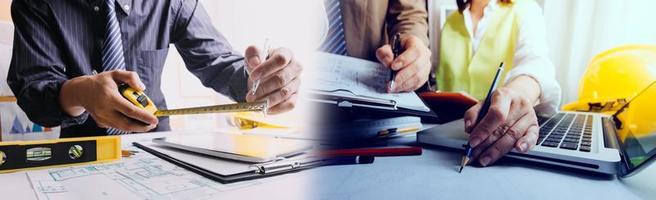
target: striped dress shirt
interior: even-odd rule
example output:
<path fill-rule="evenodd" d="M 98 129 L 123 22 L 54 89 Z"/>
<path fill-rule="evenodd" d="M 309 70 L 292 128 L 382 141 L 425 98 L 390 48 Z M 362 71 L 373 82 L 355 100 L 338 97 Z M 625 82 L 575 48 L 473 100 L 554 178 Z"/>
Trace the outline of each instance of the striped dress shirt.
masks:
<path fill-rule="evenodd" d="M 62 126 L 61 137 L 69 137 L 106 135 L 106 129 L 99 128 L 87 112 L 77 117 L 68 116 L 59 106 L 58 98 L 60 89 L 64 82 L 72 78 L 102 71 L 102 54 L 106 23 L 101 0 L 13 0 L 11 9 L 15 30 L 13 53 L 7 80 L 18 101 L 19 105 L 33 122 L 46 126 Z M 202 84 L 237 101 L 244 101 L 247 88 L 246 82 L 247 77 L 241 55 L 234 51 L 224 36 L 219 33 L 212 25 L 209 16 L 197 0 L 116 0 L 116 15 L 120 25 L 126 70 L 137 72 L 146 87 L 146 92 L 159 108 L 166 108 L 166 103 L 160 87 L 162 70 L 169 50 L 169 45 L 173 44 L 183 59 L 188 70 L 200 79 Z M 169 130 L 168 118 L 163 117 L 155 131 Z"/>

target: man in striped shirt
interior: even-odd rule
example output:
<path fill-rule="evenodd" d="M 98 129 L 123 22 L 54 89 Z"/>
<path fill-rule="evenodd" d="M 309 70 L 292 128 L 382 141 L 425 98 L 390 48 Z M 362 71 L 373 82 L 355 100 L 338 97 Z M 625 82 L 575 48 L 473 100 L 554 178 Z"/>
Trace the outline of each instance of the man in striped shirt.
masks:
<path fill-rule="evenodd" d="M 19 105 L 35 123 L 49 127 L 62 126 L 61 137 L 105 135 L 120 132 L 137 132 L 170 130 L 167 117 L 158 118 L 132 105 L 118 93 L 117 84 L 125 83 L 138 90 L 143 90 L 161 108 L 167 108 L 160 86 L 162 69 L 171 43 L 175 46 L 183 59 L 187 68 L 206 86 L 237 101 L 256 101 L 266 99 L 270 101 L 270 112 L 283 112 L 293 108 L 300 83 L 298 77 L 302 68 L 287 48 L 275 49 L 270 52 L 269 59 L 263 62 L 259 58 L 259 50 L 250 46 L 243 56 L 234 51 L 224 36 L 213 27 L 209 17 L 197 0 L 33 0 L 14 0 L 12 4 L 12 16 L 15 26 L 13 54 L 7 81 L 18 100 Z M 255 94 L 248 93 L 254 80 L 263 80 Z"/>

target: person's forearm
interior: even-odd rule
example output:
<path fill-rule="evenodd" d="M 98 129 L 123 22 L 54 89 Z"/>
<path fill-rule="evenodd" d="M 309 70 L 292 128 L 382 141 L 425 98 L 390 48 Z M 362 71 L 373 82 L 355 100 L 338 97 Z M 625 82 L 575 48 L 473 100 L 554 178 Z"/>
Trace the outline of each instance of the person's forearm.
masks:
<path fill-rule="evenodd" d="M 392 29 L 392 34 L 399 33 L 405 33 L 413 35 L 418 37 L 427 47 L 429 43 L 428 34 L 428 14 L 426 10 L 426 1 L 422 0 L 398 0 L 392 1 L 388 11 L 388 19 L 393 19 L 387 23 L 391 23 Z"/>
<path fill-rule="evenodd" d="M 516 92 L 521 94 L 529 100 L 535 104 L 539 103 L 539 98 L 541 94 L 541 89 L 539 83 L 533 78 L 525 75 L 521 75 L 521 76 L 516 77 L 504 86 Z"/>
<path fill-rule="evenodd" d="M 81 104 L 79 96 L 81 96 L 76 92 L 80 91 L 80 87 L 83 86 L 83 82 L 89 77 L 83 76 L 77 77 L 69 80 L 64 83 L 61 88 L 59 96 L 59 100 L 61 108 L 64 112 L 70 116 L 74 117 L 79 116 L 85 112 L 85 108 Z"/>
<path fill-rule="evenodd" d="M 199 79 L 204 86 L 210 87 L 217 92 L 229 97 L 238 102 L 245 102 L 246 94 L 248 90 L 247 82 L 248 76 L 244 67 L 244 62 L 238 60 L 243 59 L 239 52 L 236 52 L 232 47 L 225 36 L 218 32 L 211 22 L 209 15 L 200 3 L 196 1 L 184 1 L 183 9 L 191 9 L 178 12 L 185 15 L 178 18 L 187 20 L 179 20 L 175 21 L 181 29 L 175 31 L 180 33 L 173 40 L 178 51 L 185 63 L 187 69 Z"/>

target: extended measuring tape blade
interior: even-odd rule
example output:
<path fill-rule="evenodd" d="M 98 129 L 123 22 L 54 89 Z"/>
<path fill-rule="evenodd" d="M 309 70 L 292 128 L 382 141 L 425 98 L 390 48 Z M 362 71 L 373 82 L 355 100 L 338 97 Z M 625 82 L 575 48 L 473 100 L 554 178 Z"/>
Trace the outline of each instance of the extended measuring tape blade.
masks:
<path fill-rule="evenodd" d="M 259 102 L 252 102 L 228 104 L 222 105 L 198 107 L 166 110 L 158 110 L 152 101 L 146 95 L 143 91 L 138 91 L 125 84 L 121 84 L 119 87 L 119 91 L 123 97 L 138 107 L 152 113 L 156 116 L 184 115 L 193 114 L 220 113 L 245 112 L 261 112 L 266 115 L 268 110 L 269 103 L 268 100 Z"/>
<path fill-rule="evenodd" d="M 200 107 L 188 108 L 179 109 L 163 110 L 159 110 L 154 113 L 155 116 L 185 115 L 192 114 L 220 113 L 245 112 L 261 112 L 267 115 L 268 101 L 263 102 L 256 102 L 238 103 L 221 105 Z"/>
<path fill-rule="evenodd" d="M 104 136 L 102 137 L 89 137 L 31 141 L 0 142 L 0 173 L 5 173 L 23 170 L 45 168 L 59 166 L 57 167 L 112 161 L 117 160 L 121 158 L 121 144 L 119 136 Z"/>

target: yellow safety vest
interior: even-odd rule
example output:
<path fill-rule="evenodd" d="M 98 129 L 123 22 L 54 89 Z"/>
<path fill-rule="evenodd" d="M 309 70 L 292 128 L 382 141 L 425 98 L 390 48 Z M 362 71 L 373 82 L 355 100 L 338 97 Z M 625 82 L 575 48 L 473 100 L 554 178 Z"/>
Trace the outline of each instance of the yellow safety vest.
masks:
<path fill-rule="evenodd" d="M 437 70 L 436 79 L 439 90 L 443 91 L 466 92 L 479 100 L 483 100 L 487 94 L 497 68 L 501 62 L 504 62 L 505 69 L 504 74 L 500 77 L 499 86 L 503 86 L 503 81 L 507 72 L 513 67 L 513 59 L 518 30 L 518 19 L 515 9 L 525 9 L 527 0 L 514 0 L 513 3 L 507 4 L 503 3 L 499 3 L 498 8 L 494 11 L 490 17 L 490 22 L 485 32 L 476 52 L 473 56 L 471 40 L 467 29 L 465 25 L 463 13 L 455 12 L 448 17 L 441 34 L 439 67 Z"/>

